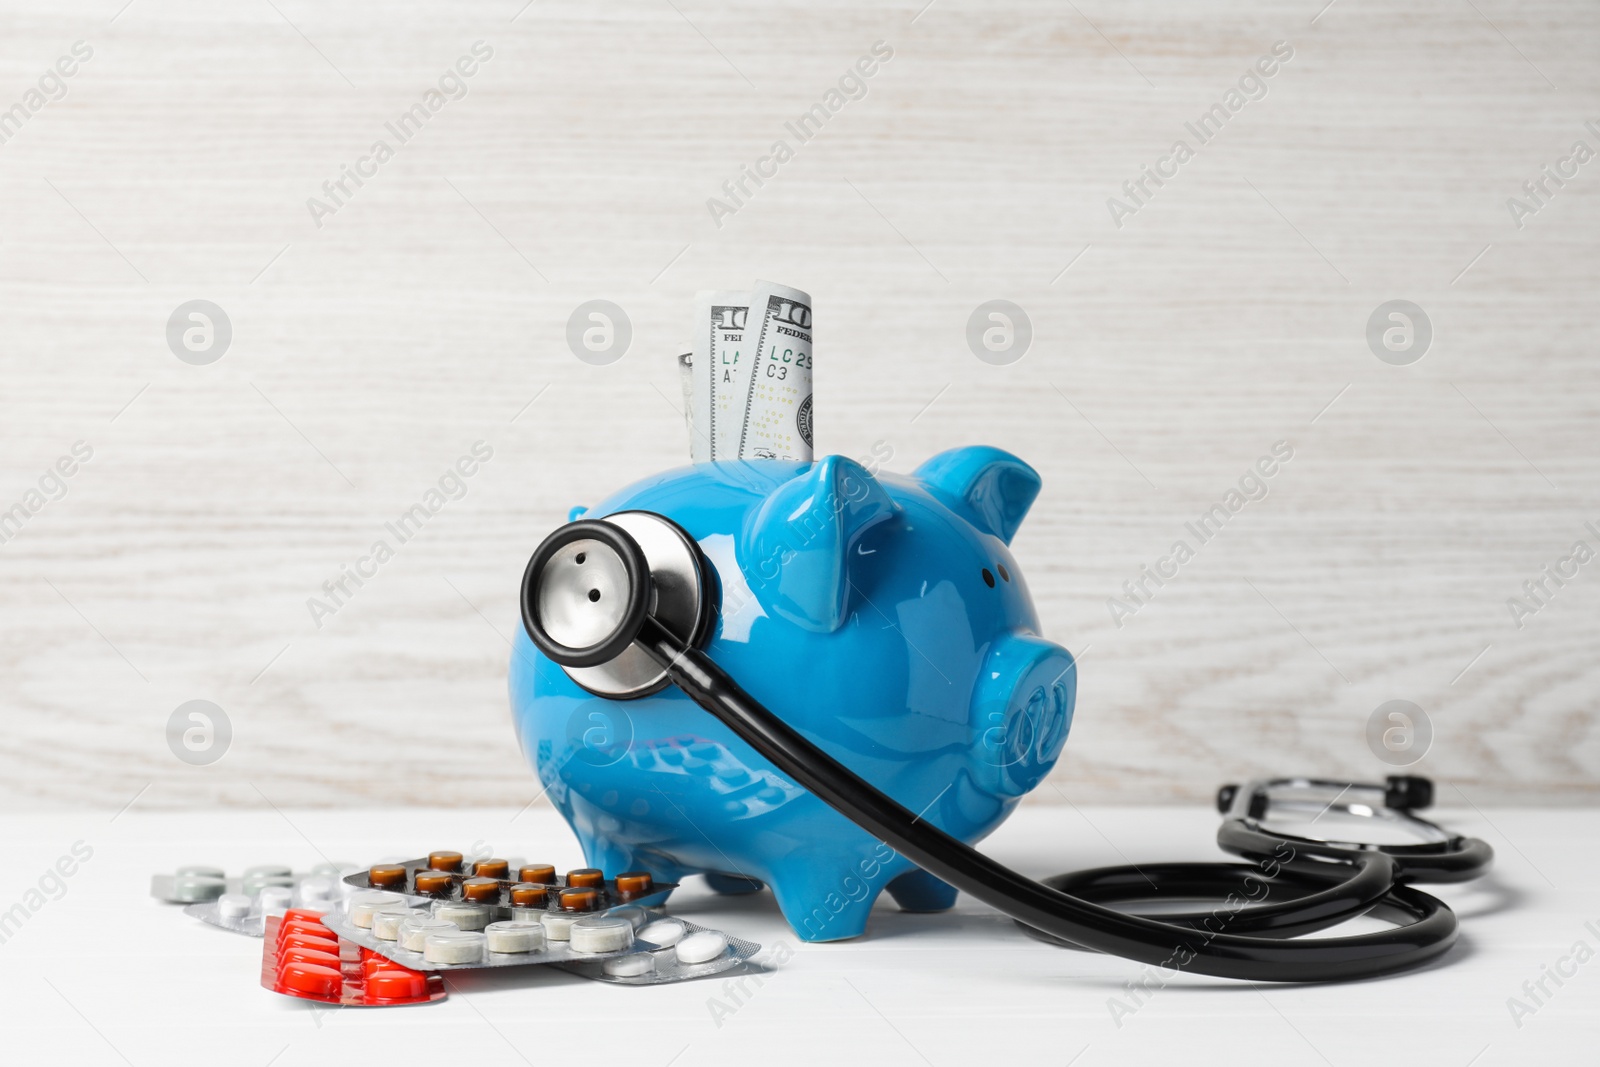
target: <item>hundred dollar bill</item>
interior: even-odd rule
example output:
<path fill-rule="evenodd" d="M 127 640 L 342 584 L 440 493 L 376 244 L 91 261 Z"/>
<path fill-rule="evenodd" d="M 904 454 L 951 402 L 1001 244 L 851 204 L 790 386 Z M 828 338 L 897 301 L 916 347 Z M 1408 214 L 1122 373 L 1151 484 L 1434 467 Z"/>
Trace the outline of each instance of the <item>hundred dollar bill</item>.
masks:
<path fill-rule="evenodd" d="M 751 356 L 738 452 L 741 459 L 782 459 L 808 462 L 813 459 L 812 406 L 812 313 L 810 296 L 801 291 L 759 279 L 750 295 L 747 346 Z"/>
<path fill-rule="evenodd" d="M 702 291 L 696 295 L 691 363 L 693 384 L 691 457 L 696 462 L 737 459 L 747 392 L 745 379 L 750 360 L 746 354 L 745 329 L 749 305 L 748 291 Z"/>

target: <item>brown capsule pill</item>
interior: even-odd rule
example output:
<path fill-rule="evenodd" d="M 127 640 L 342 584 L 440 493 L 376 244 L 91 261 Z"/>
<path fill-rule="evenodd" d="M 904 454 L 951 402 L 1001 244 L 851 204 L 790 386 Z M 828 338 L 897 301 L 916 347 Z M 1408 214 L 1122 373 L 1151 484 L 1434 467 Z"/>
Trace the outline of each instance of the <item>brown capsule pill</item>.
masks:
<path fill-rule="evenodd" d="M 448 872 L 435 870 L 416 873 L 414 885 L 417 893 L 435 895 L 448 893 L 453 883 L 453 878 Z"/>
<path fill-rule="evenodd" d="M 519 907 L 542 908 L 547 905 L 549 897 L 549 887 L 541 884 L 521 884 L 513 886 L 510 890 L 510 901 L 512 906 Z"/>
<path fill-rule="evenodd" d="M 518 874 L 519 881 L 529 883 L 555 884 L 556 880 L 556 868 L 552 865 L 542 864 L 525 865 L 520 868 Z"/>
<path fill-rule="evenodd" d="M 626 897 L 631 896 L 641 896 L 650 893 L 653 888 L 653 877 L 647 872 L 635 871 L 621 873 L 616 876 L 615 882 L 618 893 Z"/>
<path fill-rule="evenodd" d="M 604 875 L 601 870 L 593 868 L 575 869 L 568 872 L 566 882 L 567 886 L 577 888 L 594 888 L 604 886 Z"/>
<path fill-rule="evenodd" d="M 476 876 L 501 879 L 509 878 L 509 862 L 504 859 L 488 859 L 474 863 L 473 874 Z"/>
<path fill-rule="evenodd" d="M 460 870 L 463 859 L 461 852 L 451 851 L 434 851 L 429 854 L 427 861 L 428 866 L 431 870 L 447 872 L 456 872 Z"/>
<path fill-rule="evenodd" d="M 465 900 L 476 902 L 492 901 L 498 899 L 499 889 L 499 883 L 496 879 L 489 877 L 471 877 L 462 882 L 462 895 Z"/>
<path fill-rule="evenodd" d="M 380 864 L 369 867 L 369 886 L 384 888 L 404 887 L 407 879 L 407 870 L 403 865 L 393 864 Z"/>
<path fill-rule="evenodd" d="M 565 889 L 560 893 L 559 902 L 560 909 L 564 911 L 592 911 L 599 907 L 601 902 L 600 895 L 597 890 L 588 888 Z"/>

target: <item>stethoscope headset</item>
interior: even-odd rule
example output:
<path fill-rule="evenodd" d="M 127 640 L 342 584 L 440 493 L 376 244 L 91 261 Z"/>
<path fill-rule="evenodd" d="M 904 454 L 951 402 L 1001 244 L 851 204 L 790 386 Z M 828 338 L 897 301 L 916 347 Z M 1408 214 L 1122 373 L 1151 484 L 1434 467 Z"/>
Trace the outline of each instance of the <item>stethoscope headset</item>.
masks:
<path fill-rule="evenodd" d="M 569 523 L 549 535 L 534 552 L 524 574 L 521 601 L 523 624 L 536 647 L 555 664 L 589 679 L 593 669 L 646 656 L 657 683 L 610 694 L 619 698 L 656 691 L 668 679 L 772 764 L 851 821 L 933 875 L 1010 916 L 1029 933 L 1047 941 L 1109 953 L 1161 968 L 1252 981 L 1304 982 L 1369 978 L 1410 968 L 1446 953 L 1457 937 L 1457 918 L 1446 904 L 1412 885 L 1466 881 L 1485 872 L 1493 849 L 1482 840 L 1454 835 L 1413 813 L 1431 804 L 1432 786 L 1424 777 L 1392 777 L 1380 785 L 1282 778 L 1222 788 L 1217 802 L 1224 817 L 1217 844 L 1248 863 L 1184 863 L 1098 868 L 1035 881 L 992 860 L 913 813 L 823 751 L 745 691 L 701 649 L 710 634 L 709 608 L 716 596 L 715 572 L 688 534 L 664 516 L 630 511 L 630 519 L 660 520 L 695 557 L 693 565 L 655 574 L 638 540 L 618 524 L 590 518 Z M 1266 828 L 1271 817 L 1327 815 L 1373 820 L 1418 837 L 1417 844 L 1384 845 L 1296 836 Z M 698 584 L 699 613 L 658 612 L 657 581 Z M 1372 933 L 1292 941 L 1363 914 L 1394 924 Z M 1161 901 L 1219 901 L 1211 910 L 1138 914 L 1110 906 Z"/>

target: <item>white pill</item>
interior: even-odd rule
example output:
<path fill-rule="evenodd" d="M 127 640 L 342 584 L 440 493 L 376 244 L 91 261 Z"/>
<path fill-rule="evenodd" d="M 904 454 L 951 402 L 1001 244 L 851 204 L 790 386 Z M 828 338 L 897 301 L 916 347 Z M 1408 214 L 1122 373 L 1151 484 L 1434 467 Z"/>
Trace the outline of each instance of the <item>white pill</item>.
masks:
<path fill-rule="evenodd" d="M 490 952 L 511 953 L 525 953 L 539 951 L 545 948 L 546 934 L 542 924 L 512 921 L 497 921 L 485 927 L 487 947 Z"/>
<path fill-rule="evenodd" d="M 655 968 L 655 956 L 642 952 L 637 954 L 621 956 L 604 961 L 603 970 L 608 975 L 619 977 L 633 977 L 651 973 Z"/>
<path fill-rule="evenodd" d="M 293 895 L 291 890 L 283 887 L 271 886 L 260 889 L 256 897 L 257 904 L 262 913 L 269 916 L 281 916 L 292 903 Z"/>
<path fill-rule="evenodd" d="M 446 931 L 427 935 L 424 944 L 424 958 L 430 962 L 444 964 L 459 964 L 480 962 L 483 956 L 486 936 L 480 932 L 459 931 L 453 932 Z"/>
<path fill-rule="evenodd" d="M 371 927 L 374 937 L 387 941 L 394 941 L 398 940 L 400 925 L 416 913 L 402 904 L 385 907 L 373 912 L 371 918 Z"/>
<path fill-rule="evenodd" d="M 298 887 L 299 896 L 303 904 L 312 905 L 327 902 L 336 895 L 336 882 L 332 879 L 324 877 L 309 877 L 302 881 Z"/>
<path fill-rule="evenodd" d="M 599 916 L 582 919 L 572 925 L 569 937 L 572 950 L 580 952 L 615 952 L 631 947 L 634 937 L 632 924 L 624 917 Z"/>
<path fill-rule="evenodd" d="M 547 911 L 543 907 L 536 908 L 511 906 L 510 910 L 513 922 L 528 924 L 540 924 Z"/>
<path fill-rule="evenodd" d="M 247 880 L 242 883 L 242 892 L 251 895 L 255 895 L 265 888 L 284 888 L 289 890 L 292 897 L 293 891 L 293 879 L 282 879 L 280 880 Z"/>
<path fill-rule="evenodd" d="M 649 912 L 639 906 L 628 905 L 612 909 L 604 914 L 611 916 L 626 918 L 636 931 L 652 918 Z"/>
<path fill-rule="evenodd" d="M 638 930 L 638 938 L 664 948 L 674 946 L 686 934 L 686 928 L 682 923 L 672 920 L 657 920 Z"/>
<path fill-rule="evenodd" d="M 241 918 L 249 914 L 255 903 L 250 896 L 243 894 L 226 894 L 218 898 L 218 915 L 223 918 Z"/>
<path fill-rule="evenodd" d="M 482 905 L 443 901 L 433 903 L 432 912 L 434 917 L 455 923 L 462 931 L 482 931 L 489 922 L 489 909 Z"/>
<path fill-rule="evenodd" d="M 351 906 L 367 903 L 385 903 L 402 899 L 399 894 L 378 890 L 362 890 L 352 894 L 349 900 Z"/>
<path fill-rule="evenodd" d="M 347 912 L 352 925 L 367 930 L 373 926 L 373 916 L 379 911 L 390 911 L 398 908 L 404 910 L 407 906 L 399 898 L 389 894 L 390 900 L 369 900 L 352 904 Z"/>
<path fill-rule="evenodd" d="M 413 913 L 410 917 L 403 920 L 398 928 L 398 940 L 400 947 L 413 952 L 424 952 L 426 939 L 431 934 L 458 930 L 454 923 L 420 914 Z"/>
<path fill-rule="evenodd" d="M 676 944 L 676 954 L 679 961 L 686 964 L 696 964 L 708 962 L 719 958 L 729 946 L 726 935 L 717 931 L 699 931 L 685 937 Z"/>
<path fill-rule="evenodd" d="M 542 925 L 549 940 L 556 941 L 567 941 L 570 937 L 570 931 L 580 917 L 574 915 L 551 912 L 544 915 L 542 919 Z"/>

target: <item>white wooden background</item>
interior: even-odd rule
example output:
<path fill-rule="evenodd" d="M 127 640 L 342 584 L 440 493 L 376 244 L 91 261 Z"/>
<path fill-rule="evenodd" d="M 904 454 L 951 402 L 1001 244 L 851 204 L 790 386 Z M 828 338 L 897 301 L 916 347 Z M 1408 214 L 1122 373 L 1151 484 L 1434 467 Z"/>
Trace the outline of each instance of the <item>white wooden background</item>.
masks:
<path fill-rule="evenodd" d="M 1504 602 L 1599 520 L 1595 309 L 1600 162 L 1591 163 L 1518 231 L 1504 202 L 1600 119 L 1600 12 L 1586 2 L 1002 2 L 723 4 L 676 0 L 348 4 L 99 0 L 0 7 L 0 108 L 11 106 L 77 39 L 95 56 L 0 151 L 0 510 L 80 438 L 95 456 L 1 551 L 0 801 L 8 810 L 219 805 L 525 804 L 535 791 L 510 730 L 504 684 L 518 578 L 530 548 L 574 505 L 687 456 L 675 368 L 694 290 L 770 277 L 810 290 L 817 304 L 819 448 L 857 456 L 888 441 L 901 471 L 954 444 L 995 443 L 1037 465 L 1046 488 L 1016 544 L 1050 634 L 1083 655 L 1076 726 L 1046 802 L 1200 800 L 1221 781 L 1266 772 L 1381 775 L 1363 732 L 1374 707 L 1400 697 L 1426 708 L 1438 736 L 1420 768 L 1455 784 L 1470 803 L 1593 802 L 1600 793 L 1600 562 L 1518 630 Z M 1297 456 L 1149 606 L 1118 630 L 1104 604 L 1280 438 Z M 333 620 L 316 630 L 305 603 L 479 438 L 495 457 Z M 896 52 L 855 101 L 719 230 L 704 203 L 881 38 Z M 304 204 L 480 38 L 495 54 L 455 100 L 319 230 Z M 1296 57 L 1120 231 L 1104 204 L 1280 39 Z M 972 308 L 997 296 L 1024 306 L 1036 329 L 1031 352 L 1009 368 L 979 363 L 962 337 Z M 628 310 L 635 340 L 621 363 L 593 368 L 567 352 L 564 323 L 577 303 L 600 296 Z M 226 708 L 236 736 L 221 762 L 195 769 L 172 758 L 163 731 L 175 706 L 199 697 Z M 1371 310 L 1396 297 L 1421 304 L 1437 333 L 1431 351 L 1409 368 L 1380 363 L 1363 338 Z M 225 308 L 235 339 L 215 365 L 182 364 L 164 343 L 172 309 L 200 297 Z"/>

